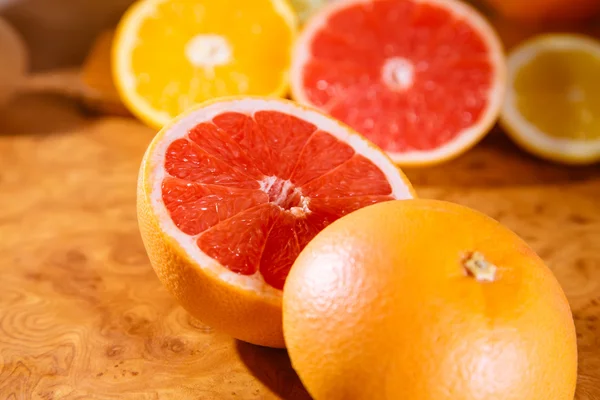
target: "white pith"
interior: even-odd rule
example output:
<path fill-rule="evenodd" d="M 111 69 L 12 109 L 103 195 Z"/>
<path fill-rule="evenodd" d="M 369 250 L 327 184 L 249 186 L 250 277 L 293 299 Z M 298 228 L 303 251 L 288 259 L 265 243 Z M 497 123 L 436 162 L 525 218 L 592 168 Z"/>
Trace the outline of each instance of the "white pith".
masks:
<path fill-rule="evenodd" d="M 583 160 L 593 160 L 600 157 L 600 139 L 581 140 L 555 137 L 547 135 L 534 124 L 524 118 L 518 108 L 516 91 L 513 84 L 520 70 L 541 53 L 549 52 L 581 50 L 597 56 L 600 61 L 600 44 L 590 39 L 573 35 L 549 35 L 527 42 L 513 51 L 508 60 L 508 79 L 509 85 L 506 98 L 503 106 L 501 120 L 503 125 L 516 137 L 520 137 L 526 146 L 530 146 L 547 155 L 559 154 L 565 157 Z M 568 100 L 573 102 L 580 101 L 584 94 L 579 87 L 574 87 L 568 95 Z"/>
<path fill-rule="evenodd" d="M 252 275 L 240 275 L 229 270 L 200 250 L 196 244 L 197 236 L 190 236 L 180 231 L 172 220 L 162 200 L 162 183 L 166 175 L 164 167 L 166 150 L 173 141 L 187 135 L 188 131 L 199 123 L 208 121 L 225 112 L 238 112 L 250 115 L 257 111 L 265 110 L 276 111 L 292 115 L 307 121 L 351 146 L 357 154 L 363 155 L 370 160 L 383 172 L 392 188 L 392 197 L 400 199 L 413 198 L 412 194 L 404 180 L 403 176 L 387 156 L 372 147 L 368 141 L 342 124 L 322 114 L 287 101 L 250 98 L 245 99 L 230 100 L 213 103 L 189 112 L 179 118 L 163 130 L 154 140 L 146 157 L 147 181 L 151 186 L 150 201 L 153 212 L 157 217 L 160 228 L 167 236 L 180 245 L 197 266 L 211 272 L 222 280 L 235 286 L 258 292 L 269 297 L 280 297 L 282 292 L 267 284 L 259 272 Z M 309 206 L 309 199 L 305 199 L 306 203 L 302 202 L 302 206 L 288 210 L 301 218 L 305 206 Z M 266 189 L 268 184 L 274 180 L 269 177 L 262 181 L 262 190 Z"/>
<path fill-rule="evenodd" d="M 382 69 L 382 80 L 391 90 L 402 91 L 409 89 L 414 84 L 414 65 L 410 60 L 400 57 L 394 57 L 387 60 Z"/>
<path fill-rule="evenodd" d="M 188 60 L 194 67 L 203 68 L 215 68 L 213 67 L 229 64 L 233 59 L 233 51 L 231 45 L 225 37 L 215 34 L 198 34 L 190 39 L 185 46 L 185 53 Z"/>
<path fill-rule="evenodd" d="M 411 151 L 399 153 L 388 152 L 389 157 L 396 162 L 403 165 L 415 165 L 433 163 L 439 160 L 450 158 L 477 142 L 494 124 L 497 118 L 504 99 L 506 76 L 505 60 L 502 45 L 500 40 L 489 24 L 477 11 L 467 4 L 457 0 L 410 0 L 416 3 L 421 3 L 435 5 L 448 10 L 458 18 L 467 20 L 470 25 L 481 34 L 489 48 L 490 63 L 494 69 L 494 77 L 488 92 L 488 104 L 478 122 L 461 132 L 453 139 L 447 143 L 435 149 L 426 151 Z M 301 103 L 314 106 L 304 94 L 304 84 L 302 74 L 305 65 L 312 57 L 309 50 L 311 41 L 315 34 L 327 26 L 328 18 L 339 11 L 358 4 L 368 4 L 378 0 L 345 0 L 332 3 L 327 6 L 308 21 L 296 42 L 291 70 L 291 88 L 295 99 Z"/>
<path fill-rule="evenodd" d="M 311 212 L 309 208 L 310 198 L 303 196 L 301 191 L 299 188 L 295 188 L 293 184 L 290 180 L 285 180 L 278 196 L 271 202 L 279 206 L 283 210 L 292 214 L 297 217 L 305 216 Z M 275 183 L 280 180 L 280 179 L 275 176 L 268 176 L 259 182 L 261 191 L 268 194 Z M 300 206 L 291 207 L 288 211 L 281 206 L 292 192 L 300 195 Z M 288 193 L 292 187 L 291 193 Z"/>

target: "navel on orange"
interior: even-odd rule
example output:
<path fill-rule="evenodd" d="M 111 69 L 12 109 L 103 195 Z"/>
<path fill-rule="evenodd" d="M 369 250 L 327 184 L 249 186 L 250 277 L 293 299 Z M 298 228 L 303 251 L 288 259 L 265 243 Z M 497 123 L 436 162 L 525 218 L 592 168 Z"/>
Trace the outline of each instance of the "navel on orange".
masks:
<path fill-rule="evenodd" d="M 221 1 L 153 0 L 139 0 L 125 13 L 118 27 L 114 43 L 113 72 L 118 89 L 124 101 L 134 114 L 151 126 L 159 128 L 191 106 L 216 97 L 236 95 L 255 95 L 279 97 L 287 93 L 291 47 L 296 35 L 297 24 L 296 17 L 287 0 L 233 0 Z"/>
<path fill-rule="evenodd" d="M 424 400 L 515 400 L 532 399 L 573 400 L 577 374 L 576 334 L 569 305 L 556 279 L 538 256 L 516 235 L 489 217 L 459 205 L 431 200 L 407 200 L 382 203 L 361 209 L 334 222 L 315 237 L 296 260 L 284 288 L 283 305 L 285 338 L 293 366 L 315 400 L 366 400 L 381 399 Z"/>
<path fill-rule="evenodd" d="M 187 310 L 202 321 L 239 339 L 261 345 L 284 348 L 281 320 L 281 291 L 289 270 L 297 255 L 320 230 L 343 215 L 370 204 L 413 197 L 413 190 L 405 177 L 383 153 L 349 128 L 320 113 L 284 100 L 241 98 L 223 100 L 199 106 L 165 127 L 152 141 L 142 162 L 138 186 L 138 216 L 141 233 L 151 262 L 159 278 Z"/>

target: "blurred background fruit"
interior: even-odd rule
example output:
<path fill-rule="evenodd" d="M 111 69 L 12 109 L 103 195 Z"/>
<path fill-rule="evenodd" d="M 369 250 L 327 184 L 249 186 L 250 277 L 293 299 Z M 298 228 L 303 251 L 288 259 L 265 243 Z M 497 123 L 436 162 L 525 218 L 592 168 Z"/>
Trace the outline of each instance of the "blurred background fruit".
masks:
<path fill-rule="evenodd" d="M 183 0 L 141 0 L 128 9 L 117 28 L 113 45 L 112 73 L 121 98 L 133 114 L 152 127 L 159 128 L 190 107 L 205 101 L 224 96 L 247 95 L 282 97 L 287 94 L 291 51 L 297 32 L 297 18 L 287 0 L 241 0 L 194 2 Z"/>
<path fill-rule="evenodd" d="M 488 133 L 497 120 L 505 90 L 505 62 L 502 45 L 492 26 L 476 9 L 460 1 L 394 0 L 345 0 L 321 10 L 306 24 L 297 41 L 292 59 L 291 78 L 292 97 L 297 101 L 320 109 L 354 128 L 386 151 L 397 164 L 403 166 L 424 166 L 438 164 L 457 157 L 471 148 Z"/>
<path fill-rule="evenodd" d="M 112 30 L 100 35 L 88 54 L 81 67 L 67 67 L 32 73 L 30 66 L 31 55 L 27 45 L 20 33 L 10 24 L 0 17 L 0 53 L 2 60 L 0 67 L 0 106 L 4 105 L 19 93 L 50 93 L 74 98 L 81 101 L 89 110 L 118 115 L 129 115 L 116 91 L 110 70 L 110 51 L 112 40 Z"/>
<path fill-rule="evenodd" d="M 109 29 L 100 33 L 95 40 L 82 66 L 81 77 L 82 81 L 89 89 L 90 95 L 86 97 L 85 101 L 88 108 L 94 111 L 102 113 L 120 115 L 130 115 L 130 113 L 123 103 L 115 85 L 111 70 L 112 50 L 112 44 L 114 36 L 114 30 Z"/>
<path fill-rule="evenodd" d="M 0 5 L 0 11 L 5 18 L 18 29 L 30 49 L 31 55 L 31 65 L 34 70 L 55 68 L 82 63 L 98 34 L 116 25 L 124 11 L 132 4 L 134 0 L 109 0 L 89 2 L 78 0 L 5 0 Z M 510 30 L 529 32 L 533 30 L 541 32 L 555 29 L 555 21 L 526 22 L 503 17 L 492 7 L 496 4 L 500 7 L 505 3 L 512 3 L 526 7 L 530 3 L 543 7 L 546 3 L 551 4 L 558 0 L 508 0 L 471 0 L 468 1 L 484 12 L 494 25 L 507 27 L 499 30 L 507 32 L 509 37 L 516 34 Z M 599 14 L 589 20 L 578 20 L 557 28 L 563 31 L 582 31 L 600 37 Z M 305 4 L 318 5 L 322 3 L 335 0 L 288 0 L 299 7 Z M 572 5 L 581 2 L 598 4 L 598 0 L 572 0 Z M 565 5 L 567 0 L 559 0 Z"/>
<path fill-rule="evenodd" d="M 10 0 L 0 4 L 0 12 L 20 33 L 29 50 L 31 72 L 68 67 L 81 64 L 85 59 L 97 36 L 105 30 L 115 26 L 126 9 L 134 0 L 114 0 L 92 1 L 68 0 Z"/>
<path fill-rule="evenodd" d="M 506 17 L 513 19 L 525 21 L 543 22 L 572 21 L 590 19 L 596 16 L 600 8 L 600 1 L 596 0 L 481 0 Z"/>
<path fill-rule="evenodd" d="M 549 160 L 571 164 L 587 164 L 600 161 L 600 42 L 585 36 L 561 34 L 549 34 L 530 39 L 521 44 L 511 52 L 508 62 L 509 69 L 508 92 L 501 118 L 502 125 L 515 142 L 531 153 Z"/>

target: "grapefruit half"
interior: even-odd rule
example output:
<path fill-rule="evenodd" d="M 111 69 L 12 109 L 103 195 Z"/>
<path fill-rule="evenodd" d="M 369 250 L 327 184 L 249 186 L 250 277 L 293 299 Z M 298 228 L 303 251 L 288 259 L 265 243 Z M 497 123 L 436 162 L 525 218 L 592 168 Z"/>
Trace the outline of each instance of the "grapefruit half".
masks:
<path fill-rule="evenodd" d="M 424 165 L 437 163 L 456 157 L 477 143 L 490 129 L 497 119 L 503 100 L 506 70 L 502 46 L 492 27 L 474 8 L 456 0 L 348 0 L 328 5 L 310 19 L 296 44 L 292 61 L 291 86 L 293 97 L 299 102 L 317 107 L 351 126 L 385 150 L 396 163 L 403 165 Z"/>
<path fill-rule="evenodd" d="M 395 199 L 414 198 L 413 189 L 404 175 L 383 152 L 346 126 L 318 112 L 285 100 L 251 98 L 222 100 L 204 104 L 183 115 L 159 132 L 149 146 L 142 162 L 138 184 L 138 218 L 142 237 L 152 265 L 161 281 L 190 313 L 204 322 L 240 340 L 272 347 L 284 347 L 281 316 L 281 290 L 291 266 L 302 249 L 322 229 L 344 215 L 368 205 Z"/>

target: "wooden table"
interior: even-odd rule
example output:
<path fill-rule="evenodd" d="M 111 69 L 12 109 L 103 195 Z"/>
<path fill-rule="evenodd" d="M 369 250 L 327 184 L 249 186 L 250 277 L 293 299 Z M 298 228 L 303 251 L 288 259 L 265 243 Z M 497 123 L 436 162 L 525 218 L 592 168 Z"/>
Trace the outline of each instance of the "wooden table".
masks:
<path fill-rule="evenodd" d="M 135 183 L 139 161 L 154 132 L 133 120 L 121 118 L 96 119 L 82 115 L 68 100 L 50 97 L 20 97 L 0 117 L 0 399 L 274 399 L 308 399 L 284 351 L 261 348 L 237 342 L 189 317 L 160 285 L 146 258 L 137 230 L 135 214 Z M 524 155 L 497 132 L 461 159 L 440 167 L 408 172 L 421 196 L 452 200 L 479 209 L 500 220 L 525 238 L 550 265 L 567 293 L 575 315 L 580 351 L 580 375 L 577 400 L 600 400 L 600 167 L 568 168 L 547 164 Z"/>

